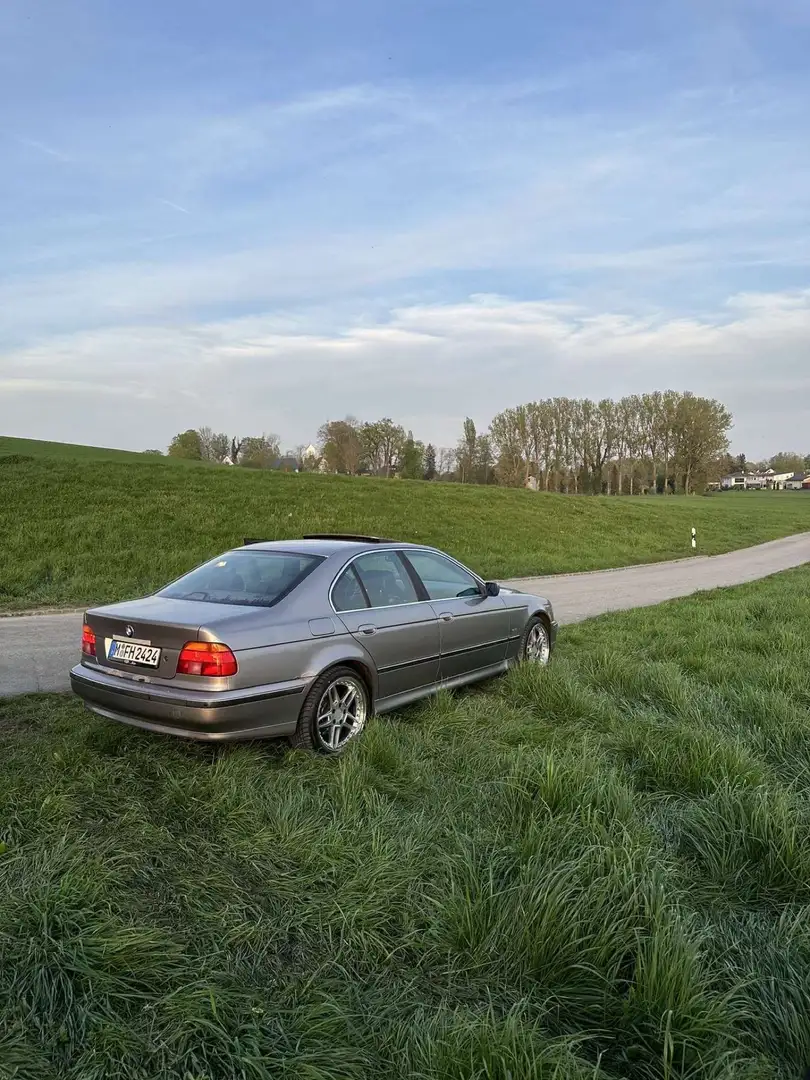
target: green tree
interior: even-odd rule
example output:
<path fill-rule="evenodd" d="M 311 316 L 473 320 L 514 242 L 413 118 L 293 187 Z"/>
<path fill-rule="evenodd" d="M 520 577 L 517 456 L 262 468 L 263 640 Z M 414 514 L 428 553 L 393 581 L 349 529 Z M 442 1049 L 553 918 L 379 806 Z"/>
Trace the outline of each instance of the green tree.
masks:
<path fill-rule="evenodd" d="M 728 433 L 732 424 L 732 416 L 724 406 L 717 401 L 685 393 L 678 403 L 673 428 L 674 467 L 681 473 L 683 493 L 691 494 L 697 487 L 705 484 L 714 465 L 728 449 L 729 442 Z"/>
<path fill-rule="evenodd" d="M 396 472 L 399 467 L 406 439 L 406 430 L 387 417 L 377 421 L 363 424 L 360 430 L 360 438 L 363 449 L 363 458 L 365 467 L 375 474 L 389 476 Z"/>
<path fill-rule="evenodd" d="M 496 481 L 494 469 L 495 463 L 490 439 L 488 435 L 481 435 L 476 439 L 474 474 L 474 482 L 485 485 Z"/>
<path fill-rule="evenodd" d="M 490 425 L 490 448 L 494 448 L 494 453 L 497 460 L 496 471 L 499 482 L 507 486 L 519 487 L 525 485 L 530 470 L 530 437 L 528 419 L 528 410 L 525 405 L 507 409 L 495 416 Z"/>
<path fill-rule="evenodd" d="M 427 481 L 431 481 L 435 479 L 437 474 L 437 465 L 436 450 L 431 442 L 425 447 L 424 460 L 424 465 L 423 478 Z"/>
<path fill-rule="evenodd" d="M 456 452 L 458 478 L 461 483 L 474 483 L 476 470 L 478 438 L 475 423 L 471 418 L 467 417 L 464 422 L 463 433 Z"/>
<path fill-rule="evenodd" d="M 199 433 L 191 428 L 186 431 L 178 434 L 173 439 L 168 450 L 168 456 L 192 460 L 202 460 L 202 448 Z"/>
<path fill-rule="evenodd" d="M 333 472 L 351 475 L 355 475 L 359 472 L 363 457 L 363 445 L 360 437 L 358 421 L 352 417 L 347 417 L 343 420 L 330 421 L 321 426 L 318 433 L 321 456 L 327 468 Z"/>
<path fill-rule="evenodd" d="M 404 479 L 423 479 L 425 450 L 422 443 L 414 440 L 412 430 L 408 432 L 402 451 L 400 473 Z"/>
<path fill-rule="evenodd" d="M 264 434 L 257 437 L 249 437 L 243 440 L 239 462 L 243 467 L 262 469 L 270 469 L 279 457 L 280 447 L 278 436 L 273 434 Z"/>
<path fill-rule="evenodd" d="M 780 452 L 769 459 L 768 464 L 776 473 L 794 472 L 800 472 L 804 470 L 807 459 L 803 457 L 800 453 L 784 452 Z"/>

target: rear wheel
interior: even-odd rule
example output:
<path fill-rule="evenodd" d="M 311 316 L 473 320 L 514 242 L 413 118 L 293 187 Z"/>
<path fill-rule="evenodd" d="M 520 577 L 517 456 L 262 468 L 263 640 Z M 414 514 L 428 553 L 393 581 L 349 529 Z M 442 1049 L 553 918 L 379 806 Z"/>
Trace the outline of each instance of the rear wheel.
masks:
<path fill-rule="evenodd" d="M 339 755 L 350 741 L 358 736 L 366 725 L 370 709 L 369 691 L 362 679 L 350 668 L 340 667 L 326 672 L 314 683 L 303 705 L 296 730 L 290 741 L 295 747 L 327 755 Z"/>
<path fill-rule="evenodd" d="M 539 616 L 533 616 L 527 623 L 521 643 L 519 653 L 519 659 L 523 662 L 544 666 L 549 662 L 551 650 L 550 636 L 547 623 Z"/>

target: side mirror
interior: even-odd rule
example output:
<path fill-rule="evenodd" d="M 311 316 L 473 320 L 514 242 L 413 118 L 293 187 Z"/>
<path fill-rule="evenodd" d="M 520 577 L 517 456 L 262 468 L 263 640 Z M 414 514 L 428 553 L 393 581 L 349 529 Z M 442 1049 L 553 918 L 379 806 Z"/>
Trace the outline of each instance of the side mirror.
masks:
<path fill-rule="evenodd" d="M 500 592 L 500 587 L 498 583 L 493 581 L 485 582 L 485 592 L 487 596 L 494 597 L 498 596 Z"/>

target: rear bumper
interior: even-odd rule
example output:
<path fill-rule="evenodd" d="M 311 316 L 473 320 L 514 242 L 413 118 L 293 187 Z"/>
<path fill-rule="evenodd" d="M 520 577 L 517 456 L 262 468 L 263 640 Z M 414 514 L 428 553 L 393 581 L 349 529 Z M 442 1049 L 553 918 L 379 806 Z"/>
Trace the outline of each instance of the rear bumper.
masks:
<path fill-rule="evenodd" d="M 198 691 L 180 690 L 148 684 L 133 684 L 80 664 L 70 672 L 72 691 L 83 700 L 86 707 L 97 715 L 155 732 L 204 741 L 232 741 L 290 735 L 295 730 L 307 684 L 301 681 L 252 688 L 248 691 Z"/>

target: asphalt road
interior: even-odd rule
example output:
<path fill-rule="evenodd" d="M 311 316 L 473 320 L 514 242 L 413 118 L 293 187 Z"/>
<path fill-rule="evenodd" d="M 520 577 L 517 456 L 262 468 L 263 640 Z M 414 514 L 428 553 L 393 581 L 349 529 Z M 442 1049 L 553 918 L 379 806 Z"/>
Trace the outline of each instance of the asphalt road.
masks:
<path fill-rule="evenodd" d="M 741 584 L 810 562 L 810 533 L 804 533 L 723 555 L 696 558 L 581 574 L 519 579 L 502 583 L 550 597 L 560 624 L 568 624 L 611 611 L 652 605 L 703 590 Z M 0 697 L 39 691 L 63 691 L 69 689 L 68 672 L 77 661 L 81 627 L 81 612 L 0 617 Z"/>

